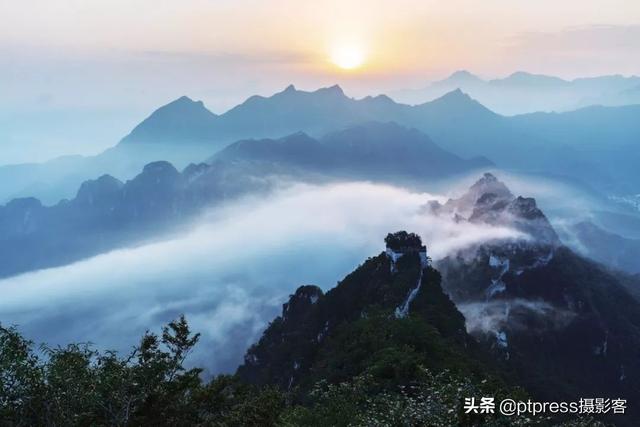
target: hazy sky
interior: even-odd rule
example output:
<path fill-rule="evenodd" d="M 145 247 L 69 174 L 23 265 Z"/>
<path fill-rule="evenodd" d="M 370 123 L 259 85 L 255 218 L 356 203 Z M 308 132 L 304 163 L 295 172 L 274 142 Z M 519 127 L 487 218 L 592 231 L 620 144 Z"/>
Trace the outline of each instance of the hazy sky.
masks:
<path fill-rule="evenodd" d="M 155 107 L 183 94 L 202 100 L 215 112 L 221 112 L 254 93 L 270 94 L 292 83 L 303 89 L 338 83 L 355 96 L 423 85 L 463 67 L 486 77 L 502 76 L 520 70 L 570 77 L 611 73 L 640 74 L 640 2 L 625 0 L 450 0 L 340 1 L 248 0 L 0 0 L 0 147 L 4 148 L 3 164 L 13 155 L 20 157 L 22 142 L 33 140 L 44 127 L 39 120 L 49 121 L 48 141 L 38 141 L 45 157 L 61 147 L 70 134 L 89 136 L 71 151 L 88 152 L 113 143 Z M 330 59 L 343 49 L 354 51 L 365 61 L 358 70 L 342 71 Z M 69 123 L 80 122 L 78 128 L 70 130 Z"/>

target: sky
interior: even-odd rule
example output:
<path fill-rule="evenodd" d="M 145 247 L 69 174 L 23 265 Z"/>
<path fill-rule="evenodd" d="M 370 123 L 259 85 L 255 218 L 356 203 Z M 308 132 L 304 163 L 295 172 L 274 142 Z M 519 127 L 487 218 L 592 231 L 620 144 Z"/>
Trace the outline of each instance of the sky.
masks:
<path fill-rule="evenodd" d="M 566 78 L 604 74 L 640 74 L 640 2 L 621 0 L 515 0 L 413 0 L 348 0 L 315 2 L 287 0 L 25 0 L 0 0 L 0 164 L 31 160 L 41 160 L 65 153 L 91 154 L 113 145 L 154 109 L 184 94 L 204 102 L 213 112 L 220 113 L 253 94 L 270 95 L 292 83 L 305 90 L 339 83 L 349 95 L 357 97 L 411 87 L 420 87 L 462 68 L 486 77 L 501 77 L 518 70 L 557 75 Z M 359 66 L 348 71 L 335 64 L 343 56 Z"/>

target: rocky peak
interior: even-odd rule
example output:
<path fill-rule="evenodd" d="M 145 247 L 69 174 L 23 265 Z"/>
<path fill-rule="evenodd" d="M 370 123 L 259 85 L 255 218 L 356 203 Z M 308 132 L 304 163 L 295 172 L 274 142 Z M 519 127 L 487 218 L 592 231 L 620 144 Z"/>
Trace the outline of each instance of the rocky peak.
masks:
<path fill-rule="evenodd" d="M 250 348 L 245 357 L 245 362 L 238 370 L 238 375 L 251 382 L 261 384 L 276 384 L 287 390 L 304 385 L 304 379 L 310 376 L 326 374 L 327 369 L 340 365 L 343 353 L 351 351 L 343 342 L 352 342 L 353 338 L 344 334 L 354 332 L 366 322 L 379 322 L 391 328 L 403 328 L 398 323 L 409 316 L 438 331 L 434 336 L 462 344 L 467 342 L 464 326 L 464 320 L 448 297 L 441 290 L 439 272 L 428 266 L 421 268 L 416 254 L 425 249 L 418 235 L 402 231 L 388 234 L 385 240 L 388 247 L 412 252 L 399 261 L 395 274 L 388 269 L 390 262 L 384 253 L 368 259 L 325 294 L 316 286 L 301 286 L 283 306 L 282 315 L 271 322 L 258 343 Z M 371 345 L 384 356 L 384 351 L 377 342 Z M 382 345 L 388 345 L 391 338 L 386 334 Z M 334 358 L 337 353 L 341 355 L 330 364 L 326 357 Z M 363 360 L 362 366 L 367 367 L 372 364 Z M 380 330 L 372 325 L 371 330 Z"/>
<path fill-rule="evenodd" d="M 93 206 L 97 204 L 103 204 L 99 202 L 111 203 L 113 199 L 119 197 L 123 184 L 121 181 L 109 175 L 105 174 L 97 179 L 85 181 L 81 186 L 74 200 L 75 203 L 85 206 Z"/>
<path fill-rule="evenodd" d="M 423 247 L 420 236 L 414 233 L 408 233 L 405 231 L 400 231 L 393 233 L 389 233 L 385 238 L 386 248 L 399 252 L 419 252 Z"/>
<path fill-rule="evenodd" d="M 530 235 L 538 243 L 557 245 L 560 241 L 545 215 L 537 206 L 535 199 L 520 196 L 515 197 L 505 184 L 490 173 L 486 173 L 459 198 L 449 200 L 443 205 L 431 200 L 426 206 L 426 210 L 439 215 L 449 215 L 457 222 L 464 221 L 499 226 L 511 227 Z"/>
<path fill-rule="evenodd" d="M 175 168 L 171 163 L 164 161 L 157 161 L 146 165 L 141 173 L 124 185 L 123 190 L 123 208 L 127 213 L 126 215 L 138 218 L 145 217 L 157 217 L 165 215 L 178 215 L 177 202 L 184 187 L 185 179 Z"/>
<path fill-rule="evenodd" d="M 477 200 L 488 193 L 494 194 L 496 198 L 513 198 L 513 195 L 506 185 L 492 174 L 487 172 L 469 188 L 468 194 L 470 194 Z"/>
<path fill-rule="evenodd" d="M 21 198 L 13 199 L 4 206 L 0 206 L 0 236 L 6 238 L 13 234 L 32 233 L 36 228 L 40 214 L 46 209 L 38 199 L 30 197 L 28 198 Z"/>
<path fill-rule="evenodd" d="M 341 97 L 345 96 L 343 89 L 338 85 L 337 84 L 332 86 L 324 88 L 321 88 L 315 91 L 316 94 L 324 94 L 330 96 L 337 96 Z"/>
<path fill-rule="evenodd" d="M 5 206 L 6 211 L 23 211 L 28 210 L 39 209 L 43 207 L 39 199 L 31 197 L 27 197 L 23 198 L 18 198 L 10 200 Z"/>
<path fill-rule="evenodd" d="M 542 218 L 545 216 L 538 207 L 534 198 L 527 198 L 519 196 L 511 202 L 508 207 L 508 211 L 512 214 L 520 218 L 531 220 Z"/>
<path fill-rule="evenodd" d="M 166 161 L 157 161 L 145 165 L 142 172 L 139 176 L 161 177 L 162 176 L 171 176 L 171 177 L 179 175 L 179 173 L 175 167 L 170 163 Z"/>
<path fill-rule="evenodd" d="M 324 295 L 323 291 L 318 287 L 313 285 L 306 285 L 298 288 L 294 294 L 290 296 L 289 301 L 283 305 L 282 318 L 290 320 L 303 317 L 313 305 L 315 305 Z"/>
<path fill-rule="evenodd" d="M 477 181 L 460 197 L 456 199 L 449 199 L 443 207 L 436 205 L 432 205 L 432 211 L 434 207 L 441 212 L 443 210 L 468 219 L 477 214 L 476 210 L 482 211 L 503 205 L 504 206 L 514 198 L 514 196 L 505 184 L 499 180 L 491 173 L 486 173 Z"/>

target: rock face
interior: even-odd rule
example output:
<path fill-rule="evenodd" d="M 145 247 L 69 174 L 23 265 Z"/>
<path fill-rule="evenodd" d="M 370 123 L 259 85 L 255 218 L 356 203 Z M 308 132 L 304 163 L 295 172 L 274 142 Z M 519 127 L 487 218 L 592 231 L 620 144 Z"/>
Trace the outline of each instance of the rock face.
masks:
<path fill-rule="evenodd" d="M 432 212 L 442 215 L 451 215 L 459 221 L 464 220 L 471 222 L 496 226 L 505 226 L 517 229 L 531 237 L 536 244 L 552 245 L 552 246 L 560 244 L 557 234 L 542 211 L 537 206 L 535 198 L 515 197 L 508 188 L 491 173 L 485 173 L 483 177 L 470 187 L 468 191 L 459 198 L 448 200 L 443 206 L 436 202 L 431 202 L 428 206 Z"/>
<path fill-rule="evenodd" d="M 423 268 L 428 266 L 429 261 L 426 246 L 422 245 L 421 237 L 413 233 L 408 233 L 404 231 L 394 233 L 389 233 L 385 239 L 386 248 L 385 252 L 391 261 L 391 268 L 393 273 L 395 271 L 397 261 L 402 257 L 406 255 L 418 255 Z"/>
<path fill-rule="evenodd" d="M 458 220 L 481 224 L 512 227 L 526 234 L 527 238 L 493 241 L 454 253 L 435 264 L 443 276 L 443 287 L 465 316 L 467 330 L 477 338 L 492 345 L 497 357 L 504 359 L 509 369 L 517 373 L 518 381 L 534 394 L 553 399 L 575 398 L 587 394 L 640 398 L 640 361 L 637 357 L 637 350 L 640 346 L 640 303 L 629 294 L 617 277 L 602 267 L 576 254 L 562 244 L 554 230 L 533 199 L 515 196 L 491 174 L 487 174 L 462 197 L 442 205 L 431 204 L 431 209 L 441 215 L 457 215 Z"/>
<path fill-rule="evenodd" d="M 301 286 L 283 306 L 282 315 L 271 322 L 259 342 L 250 348 L 237 372 L 244 379 L 256 384 L 276 384 L 287 390 L 297 386 L 306 387 L 321 379 L 337 381 L 359 375 L 399 346 L 409 354 L 411 345 L 419 347 L 419 357 L 428 366 L 442 368 L 456 358 L 465 359 L 476 346 L 464 330 L 464 319 L 440 287 L 440 275 L 435 269 L 421 264 L 419 254 L 423 246 L 418 236 L 402 232 L 389 235 L 386 240 L 404 244 L 415 244 L 414 251 L 408 251 L 396 261 L 396 269 L 392 272 L 391 265 L 394 261 L 384 253 L 369 259 L 325 294 L 316 286 Z M 362 335 L 362 328 L 368 328 L 376 325 L 369 335 Z M 393 315 L 406 304 L 405 316 Z M 413 332 L 408 331 L 413 327 L 418 328 Z"/>

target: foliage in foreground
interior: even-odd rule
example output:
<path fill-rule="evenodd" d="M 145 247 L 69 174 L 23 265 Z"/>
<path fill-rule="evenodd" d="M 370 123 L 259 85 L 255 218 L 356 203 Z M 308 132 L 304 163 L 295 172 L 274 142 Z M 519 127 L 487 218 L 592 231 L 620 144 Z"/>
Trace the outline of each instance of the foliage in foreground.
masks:
<path fill-rule="evenodd" d="M 24 339 L 15 328 L 0 327 L 0 426 L 149 426 L 199 426 L 409 426 L 536 425 L 536 420 L 470 416 L 462 411 L 461 402 L 464 397 L 492 394 L 488 384 L 478 384 L 447 371 L 436 374 L 422 367 L 413 384 L 380 389 L 375 369 L 336 385 L 320 380 L 303 399 L 297 392 L 286 393 L 271 387 L 259 389 L 241 382 L 235 376 L 221 375 L 206 383 L 200 379 L 201 369 L 186 369 L 184 361 L 198 341 L 199 334 L 192 334 L 185 319 L 181 317 L 164 328 L 161 336 L 149 333 L 144 335 L 138 347 L 123 358 L 113 352 L 99 352 L 86 345 L 73 344 L 63 348 L 42 348 L 40 352 L 34 351 L 32 343 Z M 589 420 L 577 420 L 571 426 L 598 425 Z M 538 420 L 537 425 L 548 425 L 547 420 Z"/>

